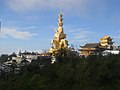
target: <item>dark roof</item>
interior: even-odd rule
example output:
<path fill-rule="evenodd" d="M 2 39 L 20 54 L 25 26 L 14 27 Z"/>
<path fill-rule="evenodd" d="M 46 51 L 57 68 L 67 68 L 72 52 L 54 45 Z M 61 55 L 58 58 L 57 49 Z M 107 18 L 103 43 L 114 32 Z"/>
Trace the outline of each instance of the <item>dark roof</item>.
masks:
<path fill-rule="evenodd" d="M 8 56 L 10 57 L 16 57 L 18 56 L 14 53 L 10 55 Z"/>
<path fill-rule="evenodd" d="M 23 55 L 37 55 L 37 53 L 31 52 L 33 53 L 29 52 L 20 53 Z"/>
<path fill-rule="evenodd" d="M 88 43 L 85 45 L 80 47 L 83 48 L 95 48 L 100 46 L 100 44 L 98 43 Z"/>

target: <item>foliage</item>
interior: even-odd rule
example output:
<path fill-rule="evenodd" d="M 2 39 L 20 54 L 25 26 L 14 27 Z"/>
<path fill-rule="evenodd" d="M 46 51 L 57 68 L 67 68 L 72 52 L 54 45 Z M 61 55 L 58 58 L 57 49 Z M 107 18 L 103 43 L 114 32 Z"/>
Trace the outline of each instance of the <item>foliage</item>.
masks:
<path fill-rule="evenodd" d="M 107 56 L 90 56 L 86 58 L 82 58 L 74 56 L 70 57 L 66 56 L 62 57 L 58 57 L 58 59 L 62 59 L 62 62 L 53 64 L 49 64 L 45 65 L 42 67 L 37 66 L 33 64 L 32 64 L 28 66 L 24 66 L 21 70 L 22 70 L 20 73 L 13 76 L 10 76 L 6 79 L 1 79 L 0 82 L 0 90 L 120 90 L 120 55 L 111 55 Z"/>
<path fill-rule="evenodd" d="M 3 63 L 7 61 L 8 59 L 8 55 L 6 54 L 2 54 L 0 57 L 0 63 Z"/>

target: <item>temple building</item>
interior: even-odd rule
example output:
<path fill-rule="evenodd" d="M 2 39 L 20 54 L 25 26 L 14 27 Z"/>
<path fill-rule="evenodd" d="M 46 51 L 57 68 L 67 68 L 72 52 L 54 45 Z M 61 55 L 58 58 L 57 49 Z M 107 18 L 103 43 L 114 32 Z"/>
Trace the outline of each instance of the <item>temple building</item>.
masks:
<path fill-rule="evenodd" d="M 108 49 L 112 49 L 113 41 L 112 43 L 112 38 L 108 36 L 105 36 L 99 40 L 101 41 L 99 42 L 101 46 Z"/>
<path fill-rule="evenodd" d="M 101 45 L 98 43 L 87 43 L 86 45 L 82 46 L 81 47 L 80 51 L 80 55 L 87 56 L 92 55 L 96 55 L 100 50 L 99 46 Z"/>
<path fill-rule="evenodd" d="M 63 21 L 62 23 L 63 19 L 62 17 L 63 17 L 62 13 L 59 14 L 58 24 L 58 28 L 59 29 L 55 30 L 54 39 L 53 38 L 51 42 L 52 46 L 49 51 L 49 53 L 53 54 L 52 55 L 58 52 L 58 50 L 63 49 L 69 48 L 68 47 L 68 41 L 64 38 L 66 38 L 66 34 L 64 34 L 63 25 Z"/>
<path fill-rule="evenodd" d="M 112 38 L 108 36 L 103 36 L 105 37 L 101 38 L 99 43 L 87 43 L 86 45 L 82 46 L 81 47 L 80 51 L 80 55 L 85 56 L 85 57 L 91 55 L 97 55 L 101 53 L 106 50 L 112 50 L 113 42 L 112 43 Z"/>

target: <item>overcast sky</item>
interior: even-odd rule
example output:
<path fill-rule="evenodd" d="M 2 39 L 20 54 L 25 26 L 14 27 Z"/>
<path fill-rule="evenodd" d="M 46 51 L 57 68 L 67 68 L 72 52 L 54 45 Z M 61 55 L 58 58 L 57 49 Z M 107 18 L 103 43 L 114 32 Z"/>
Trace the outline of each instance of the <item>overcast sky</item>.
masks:
<path fill-rule="evenodd" d="M 64 20 L 63 19 L 64 27 L 64 31 L 67 35 L 67 40 L 69 41 L 69 45 L 73 44 L 74 46 L 79 48 L 79 45 L 84 45 L 85 43 L 98 42 L 100 38 L 106 35 L 107 35 L 111 36 L 117 45 L 120 44 L 120 0 L 0 0 L 0 20 L 2 23 L 2 25 L 0 37 L 0 54 L 3 53 L 9 53 L 16 52 L 19 50 L 27 50 L 36 51 L 46 50 L 50 48 L 51 44 L 50 45 L 51 40 L 54 36 L 54 29 L 57 29 L 57 27 L 59 12 L 62 11 Z"/>

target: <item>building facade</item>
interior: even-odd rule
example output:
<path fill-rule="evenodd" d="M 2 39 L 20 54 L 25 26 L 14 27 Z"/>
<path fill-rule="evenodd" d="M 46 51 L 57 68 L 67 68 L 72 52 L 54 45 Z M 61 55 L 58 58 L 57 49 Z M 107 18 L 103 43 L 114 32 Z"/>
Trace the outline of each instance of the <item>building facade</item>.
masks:
<path fill-rule="evenodd" d="M 81 45 L 80 54 L 82 56 L 86 56 L 84 57 L 92 55 L 97 55 L 101 53 L 106 50 L 112 50 L 113 49 L 113 45 L 112 38 L 108 36 L 103 36 L 105 37 L 101 38 L 99 43 L 87 43 L 86 45 L 82 46 Z"/>

